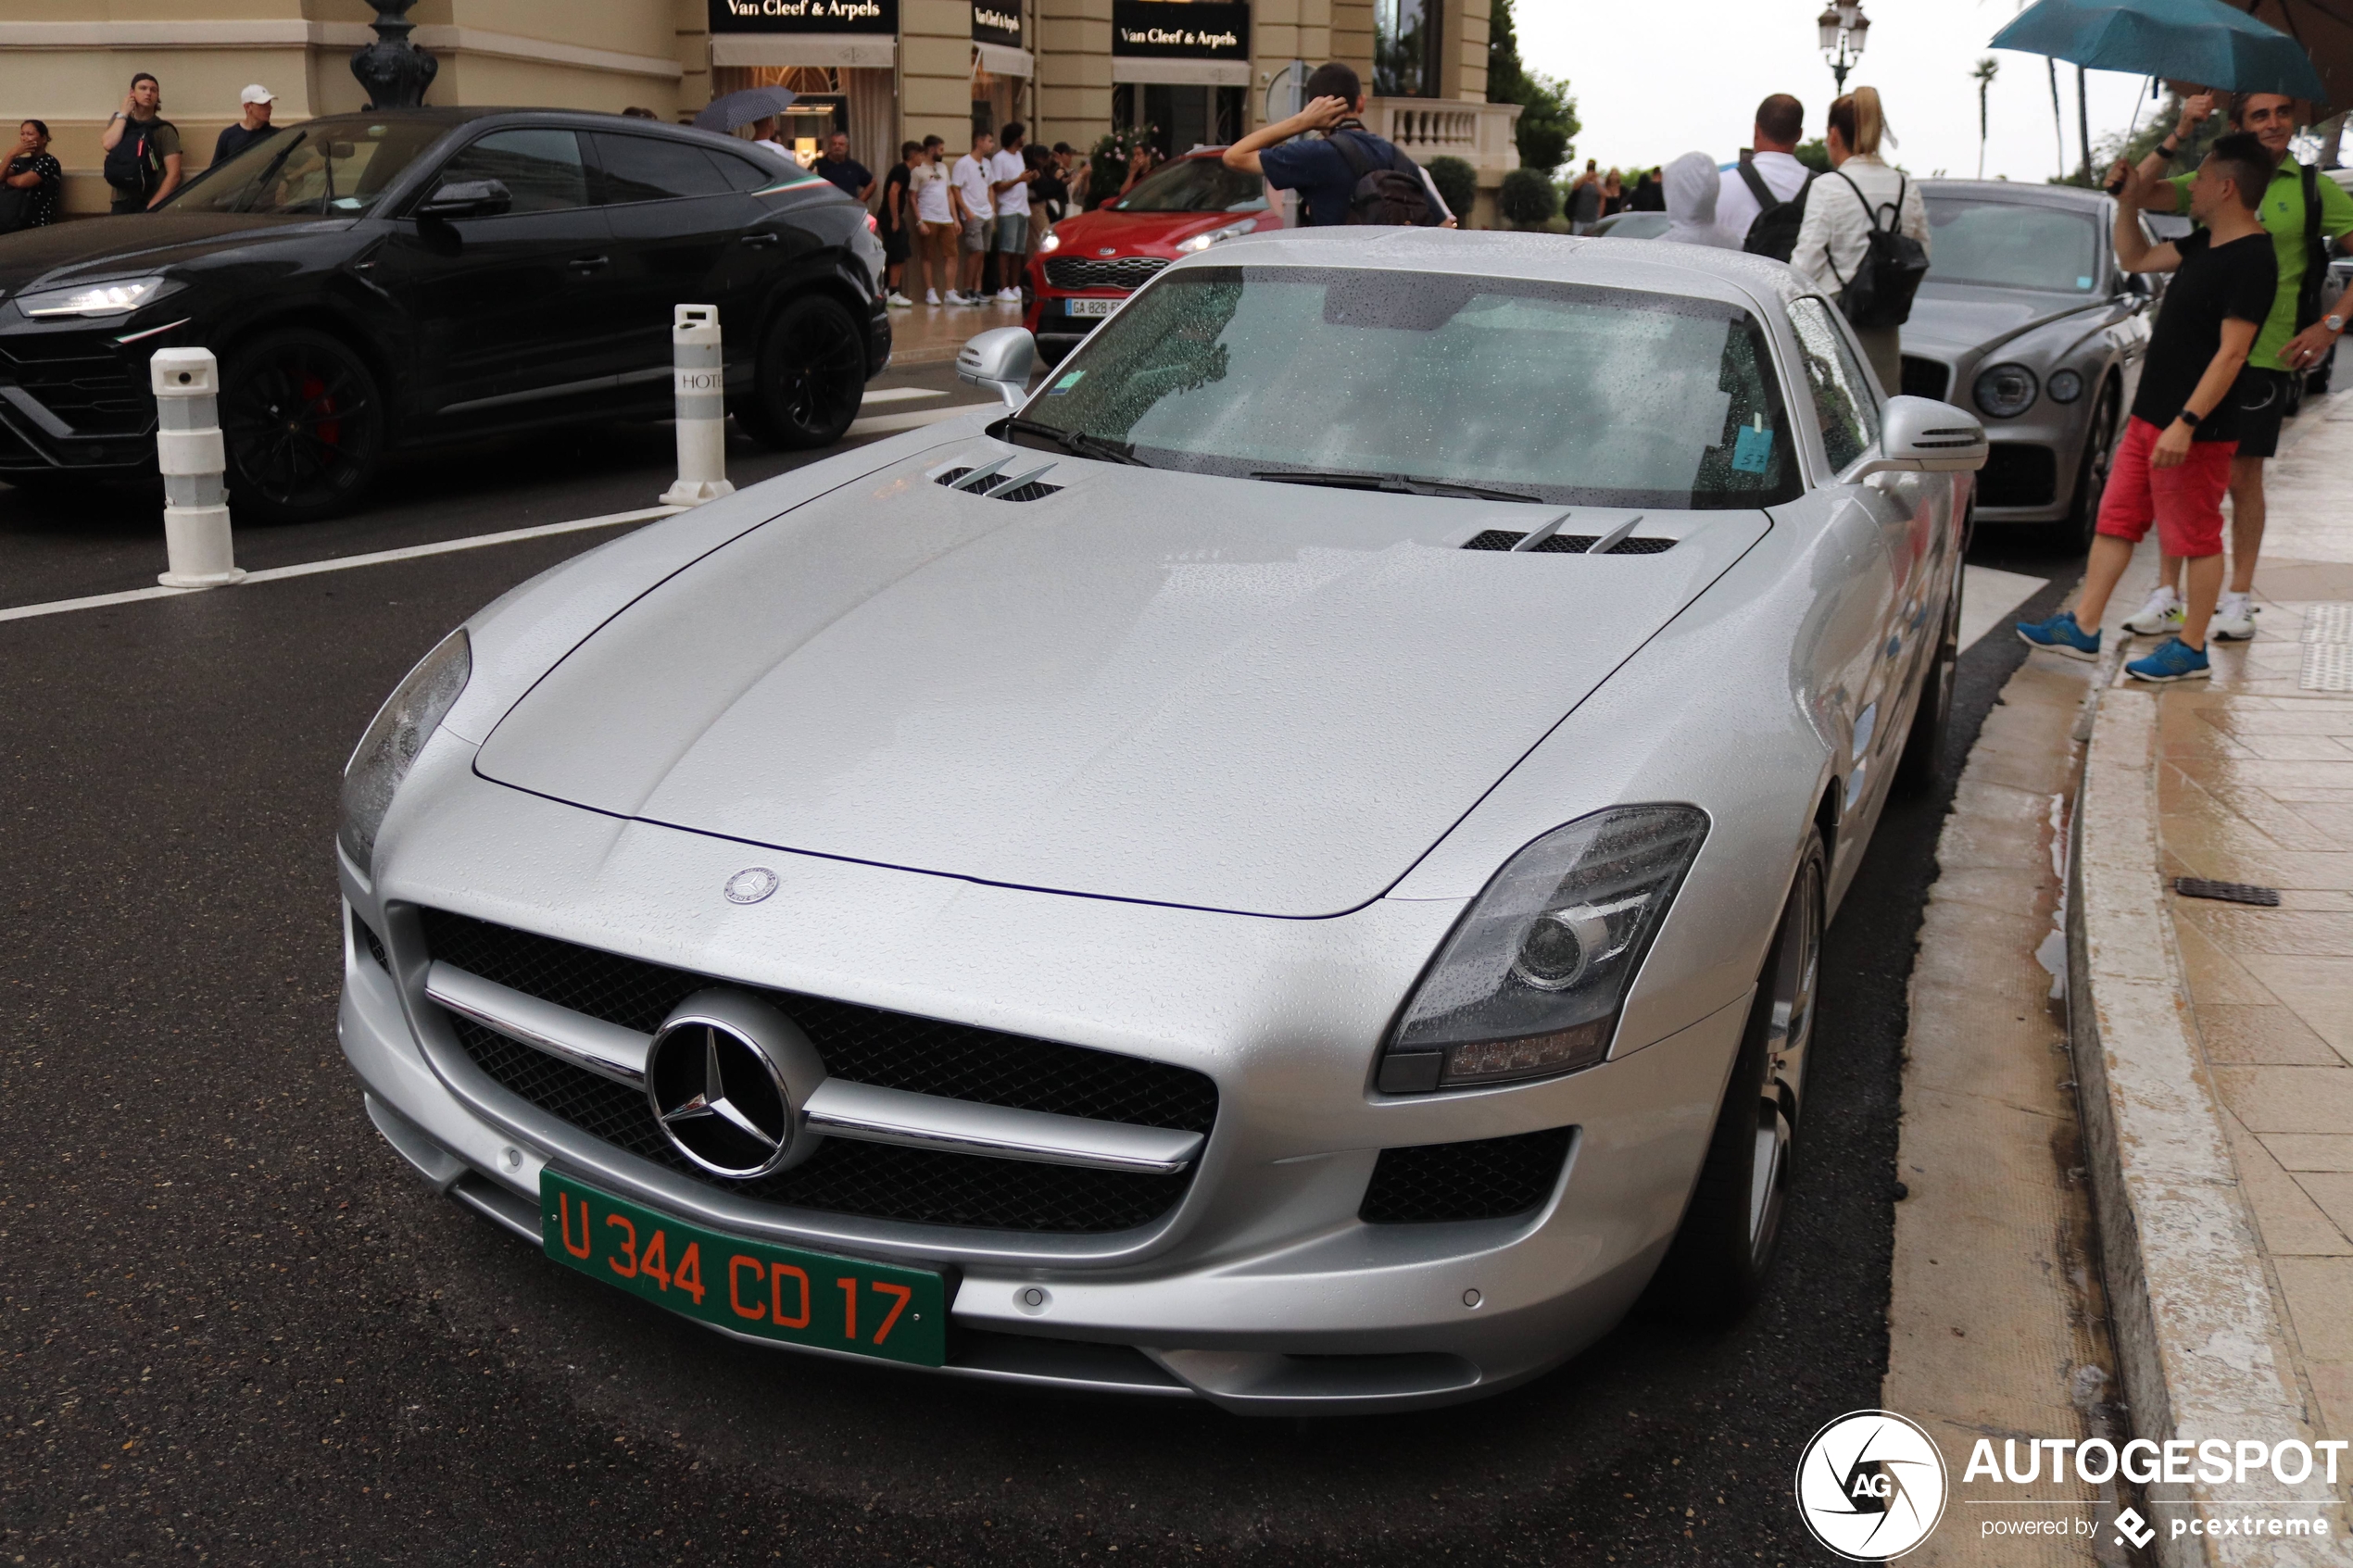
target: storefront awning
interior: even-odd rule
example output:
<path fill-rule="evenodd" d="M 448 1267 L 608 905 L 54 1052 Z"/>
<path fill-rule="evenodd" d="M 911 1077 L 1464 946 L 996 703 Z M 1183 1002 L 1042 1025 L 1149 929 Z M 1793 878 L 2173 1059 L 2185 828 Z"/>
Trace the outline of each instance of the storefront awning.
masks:
<path fill-rule="evenodd" d="M 1247 61 L 1194 60 L 1114 55 L 1111 61 L 1111 76 L 1113 82 L 1157 85 L 1197 85 L 1246 87 L 1251 84 L 1251 67 Z"/>
<path fill-rule="evenodd" d="M 776 67 L 805 66 L 889 69 L 896 63 L 896 39 L 888 34 L 859 33 L 746 33 L 716 35 L 711 41 L 712 65 L 722 67 Z"/>
<path fill-rule="evenodd" d="M 1026 50 L 975 40 L 973 44 L 977 65 L 994 75 L 1023 78 L 1032 77 L 1035 73 L 1034 56 Z"/>

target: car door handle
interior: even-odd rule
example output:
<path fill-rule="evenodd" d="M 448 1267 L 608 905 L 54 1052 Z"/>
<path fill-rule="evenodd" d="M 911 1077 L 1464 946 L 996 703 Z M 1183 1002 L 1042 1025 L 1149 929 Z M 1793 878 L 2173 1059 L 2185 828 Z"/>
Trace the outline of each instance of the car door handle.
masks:
<path fill-rule="evenodd" d="M 573 269 L 585 271 L 598 270 L 610 265 L 610 257 L 606 256 L 574 257 L 568 265 Z"/>
<path fill-rule="evenodd" d="M 775 233 L 767 232 L 746 232 L 740 236 L 742 244 L 747 246 L 768 247 L 773 246 L 779 243 L 781 237 Z"/>

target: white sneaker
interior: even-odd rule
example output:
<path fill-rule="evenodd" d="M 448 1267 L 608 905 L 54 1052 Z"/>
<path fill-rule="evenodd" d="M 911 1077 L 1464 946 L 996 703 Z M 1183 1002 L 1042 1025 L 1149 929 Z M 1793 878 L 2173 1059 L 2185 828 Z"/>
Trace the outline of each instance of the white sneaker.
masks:
<path fill-rule="evenodd" d="M 887 296 L 887 305 L 891 307 L 912 308 L 913 302 L 900 292 L 893 291 Z"/>
<path fill-rule="evenodd" d="M 1019 304 L 1023 297 L 1021 291 L 1016 287 L 999 290 L 995 297 L 1000 302 Z"/>
<path fill-rule="evenodd" d="M 2126 630 L 2139 636 L 2158 637 L 2178 633 L 2183 623 L 2183 608 L 2171 585 L 2160 585 L 2152 591 L 2141 610 L 2122 623 Z"/>
<path fill-rule="evenodd" d="M 2221 596 L 2217 609 L 2209 623 L 2208 636 L 2222 641 L 2250 641 L 2258 633 L 2254 617 L 2260 612 L 2251 604 L 2251 594 L 2225 592 Z"/>
<path fill-rule="evenodd" d="M 952 289 L 946 295 L 946 303 L 950 306 L 975 306 L 981 302 L 975 297 L 967 295 Z"/>
<path fill-rule="evenodd" d="M 925 304 L 934 307 L 938 307 L 943 303 L 937 289 L 927 290 Z"/>

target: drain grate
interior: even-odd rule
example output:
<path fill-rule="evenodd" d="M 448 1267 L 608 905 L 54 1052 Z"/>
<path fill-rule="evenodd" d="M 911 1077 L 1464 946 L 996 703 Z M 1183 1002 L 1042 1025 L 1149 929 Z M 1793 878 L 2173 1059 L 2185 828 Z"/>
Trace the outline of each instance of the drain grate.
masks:
<path fill-rule="evenodd" d="M 2279 907 L 2281 899 L 2278 890 L 2268 886 L 2189 877 L 2178 877 L 2173 880 L 2174 892 L 2183 897 L 2233 902 L 2262 907 Z"/>
<path fill-rule="evenodd" d="M 2298 682 L 2300 689 L 2329 692 L 2353 692 L 2353 603 L 2334 602 L 2309 606 L 2305 611 L 2302 662 Z"/>

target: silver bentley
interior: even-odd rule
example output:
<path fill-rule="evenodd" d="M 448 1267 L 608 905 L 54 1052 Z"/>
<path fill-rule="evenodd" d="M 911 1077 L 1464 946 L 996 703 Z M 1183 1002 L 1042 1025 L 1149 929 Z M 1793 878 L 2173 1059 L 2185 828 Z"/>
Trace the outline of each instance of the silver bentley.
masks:
<path fill-rule="evenodd" d="M 1921 183 L 1931 230 L 1931 266 L 1902 332 L 1902 392 L 1962 404 L 1985 420 L 1992 445 L 1977 486 L 1980 522 L 2062 524 L 2087 546 L 2115 445 L 2135 390 L 2150 332 L 2155 282 L 2117 268 L 2112 243 L 2115 205 L 2105 194 L 2079 188 L 1931 179 Z"/>
<path fill-rule="evenodd" d="M 1013 1383 L 1207 1399 L 1236 1412 L 1332 1412 L 1425 1406 L 1505 1388 L 1562 1361 L 1635 1308 L 1720 1322 L 1766 1287 L 1806 1113 L 1821 940 L 1891 792 L 1933 772 L 1952 699 L 1965 514 L 1986 444 L 1975 417 L 1924 398 L 1879 396 L 1839 312 L 1782 265 L 1729 253 L 1490 233 L 1315 230 L 1244 239 L 1163 270 L 1038 387 L 1026 332 L 984 332 L 959 363 L 1006 405 L 847 452 L 608 544 L 509 592 L 427 653 L 371 722 L 346 768 L 338 855 L 348 938 L 339 1034 L 376 1127 L 431 1183 L 570 1269 L 746 1341 Z"/>

